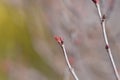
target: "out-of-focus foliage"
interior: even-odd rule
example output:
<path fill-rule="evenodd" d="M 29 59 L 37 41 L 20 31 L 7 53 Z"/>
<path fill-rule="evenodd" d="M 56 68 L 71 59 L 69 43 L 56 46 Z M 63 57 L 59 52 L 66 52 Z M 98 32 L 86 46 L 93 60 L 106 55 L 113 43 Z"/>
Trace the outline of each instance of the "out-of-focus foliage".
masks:
<path fill-rule="evenodd" d="M 43 57 L 36 52 L 33 47 L 30 32 L 29 34 L 28 22 L 26 18 L 28 14 L 23 14 L 18 10 L 15 8 L 5 4 L 0 3 L 0 63 L 3 63 L 6 59 L 10 59 L 11 61 L 16 62 L 20 60 L 22 63 L 30 67 L 32 67 L 36 69 L 42 73 L 44 75 L 50 80 L 61 80 L 60 75 L 54 70 L 50 67 Z M 5 67 L 1 64 L 0 67 L 0 80 L 9 80 L 7 79 L 9 76 L 9 71 L 7 72 L 2 68 Z M 41 27 L 44 28 L 44 27 L 45 26 Z M 30 18 L 30 15 L 29 16 Z"/>

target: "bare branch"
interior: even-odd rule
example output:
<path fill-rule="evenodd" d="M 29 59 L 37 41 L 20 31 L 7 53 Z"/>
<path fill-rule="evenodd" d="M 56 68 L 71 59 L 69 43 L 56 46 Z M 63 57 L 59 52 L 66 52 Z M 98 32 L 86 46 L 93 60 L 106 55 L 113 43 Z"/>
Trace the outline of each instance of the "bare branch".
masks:
<path fill-rule="evenodd" d="M 113 57 L 112 53 L 111 52 L 111 48 L 110 48 L 107 36 L 106 29 L 106 16 L 104 15 L 102 15 L 102 13 L 100 9 L 100 5 L 98 4 L 96 4 L 96 7 L 98 11 L 98 14 L 101 20 L 101 24 L 103 33 L 104 40 L 106 45 L 105 48 L 106 49 L 109 56 L 110 60 L 112 64 L 112 66 L 114 70 L 115 75 L 117 80 L 120 80 L 119 74 L 114 60 Z"/>
<path fill-rule="evenodd" d="M 69 61 L 66 51 L 65 46 L 62 39 L 61 38 L 61 37 L 56 36 L 55 38 L 56 40 L 62 48 L 64 55 L 66 63 L 69 69 L 75 80 L 79 80 L 76 74 Z"/>

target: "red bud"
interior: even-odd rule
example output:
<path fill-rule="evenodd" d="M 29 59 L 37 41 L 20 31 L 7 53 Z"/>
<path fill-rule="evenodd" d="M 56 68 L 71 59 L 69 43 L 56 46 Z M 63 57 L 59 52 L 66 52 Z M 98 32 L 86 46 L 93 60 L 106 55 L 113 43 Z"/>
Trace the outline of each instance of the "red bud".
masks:
<path fill-rule="evenodd" d="M 73 65 L 75 61 L 73 56 L 70 56 L 69 59 L 70 64 Z"/>
<path fill-rule="evenodd" d="M 92 0 L 96 5 L 99 1 L 100 0 Z"/>
<path fill-rule="evenodd" d="M 106 45 L 105 48 L 108 49 L 109 47 L 110 46 Z"/>
<path fill-rule="evenodd" d="M 103 14 L 102 19 L 106 19 L 106 16 L 104 15 Z"/>
<path fill-rule="evenodd" d="M 57 36 L 54 37 L 57 42 L 61 45 L 63 44 L 63 41 L 61 37 Z"/>

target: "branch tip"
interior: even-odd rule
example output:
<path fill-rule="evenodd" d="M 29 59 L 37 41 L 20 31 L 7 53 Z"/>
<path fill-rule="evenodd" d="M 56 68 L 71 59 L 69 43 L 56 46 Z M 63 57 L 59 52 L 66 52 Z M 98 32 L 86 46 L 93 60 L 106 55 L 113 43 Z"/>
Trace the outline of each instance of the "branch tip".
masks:
<path fill-rule="evenodd" d="M 54 36 L 55 40 L 61 45 L 63 44 L 63 39 L 62 38 L 58 36 Z"/>
<path fill-rule="evenodd" d="M 91 0 L 96 4 L 100 3 L 99 2 L 99 0 Z"/>

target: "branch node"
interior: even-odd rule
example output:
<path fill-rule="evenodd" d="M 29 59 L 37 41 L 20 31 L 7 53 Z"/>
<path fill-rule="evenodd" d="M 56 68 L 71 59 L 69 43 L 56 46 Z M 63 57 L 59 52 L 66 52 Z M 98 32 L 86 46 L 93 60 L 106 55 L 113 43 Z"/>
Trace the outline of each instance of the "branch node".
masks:
<path fill-rule="evenodd" d="M 92 0 L 96 5 L 99 1 L 100 0 Z"/>
<path fill-rule="evenodd" d="M 105 49 L 109 49 L 109 45 L 107 45 L 106 44 Z"/>

